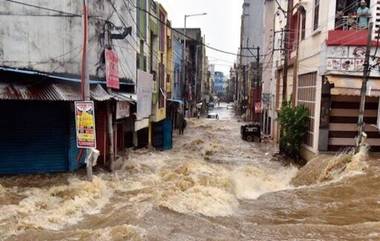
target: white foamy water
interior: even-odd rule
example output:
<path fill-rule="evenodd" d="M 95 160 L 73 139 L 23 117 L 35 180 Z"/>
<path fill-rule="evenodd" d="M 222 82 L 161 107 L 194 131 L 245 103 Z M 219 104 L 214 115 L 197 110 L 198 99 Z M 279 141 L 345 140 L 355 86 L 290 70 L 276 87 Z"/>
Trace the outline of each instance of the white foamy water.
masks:
<path fill-rule="evenodd" d="M 101 229 L 91 230 L 92 229 L 86 230 L 81 230 L 81 234 L 82 238 L 80 239 L 84 239 L 90 241 L 113 241 L 117 240 L 124 241 L 126 240 L 131 241 L 141 241 L 146 240 L 145 237 L 145 230 L 142 229 L 138 227 L 132 225 L 128 225 L 124 224 L 125 225 L 118 225 Z"/>
<path fill-rule="evenodd" d="M 285 168 L 276 172 L 275 172 L 252 166 L 246 167 L 239 168 L 233 171 L 232 176 L 232 180 L 234 188 L 235 195 L 240 199 L 255 199 L 266 193 L 278 191 L 286 189 L 292 188 L 289 183 L 299 170 L 295 167 Z"/>
<path fill-rule="evenodd" d="M 351 177 L 357 175 L 366 173 L 364 172 L 368 167 L 367 161 L 368 159 L 368 149 L 366 146 L 362 146 L 359 152 L 355 154 L 353 151 L 342 153 L 335 156 L 328 156 L 321 158 L 317 157 L 312 160 L 298 172 L 296 177 L 292 181 L 292 183 L 298 186 L 307 185 L 326 183 L 337 182 L 347 177 Z"/>
<path fill-rule="evenodd" d="M 1 195 L 5 194 L 6 190 L 7 189 L 0 184 L 0 195 Z"/>
<path fill-rule="evenodd" d="M 19 194 L 25 196 L 18 204 L 6 205 L 0 206 L 0 222 L 4 223 L 7 222 L 9 223 L 3 227 L 0 226 L 0 230 L 4 234 L 16 234 L 31 228 L 37 229 L 58 230 L 68 225 L 73 225 L 83 219 L 84 215 L 90 215 L 99 213 L 104 206 L 108 203 L 113 191 L 108 188 L 103 180 L 95 176 L 92 182 L 83 181 L 76 178 L 71 178 L 68 180 L 69 184 L 65 185 L 54 186 L 49 188 L 30 188 Z"/>
<path fill-rule="evenodd" d="M 269 144 L 248 143 L 241 140 L 239 131 L 240 123 L 230 120 L 230 114 L 223 115 L 226 120 L 188 120 L 189 128 L 185 132 L 185 136 L 175 137 L 173 150 L 165 152 L 146 150 L 132 151 L 122 169 L 114 174 L 106 173 L 99 174 L 92 183 L 83 181 L 83 177 L 68 175 L 58 177 L 59 182 L 55 183 L 55 176 L 34 177 L 32 183 L 28 183 L 28 178 L 17 177 L 14 181 L 0 178 L 1 183 L 0 188 L 0 240 L 97 240 L 174 240 L 306 240 L 345 240 L 351 238 L 357 240 L 376 239 L 380 222 L 378 186 L 380 180 L 375 171 L 367 177 L 357 175 L 367 168 L 365 151 L 355 156 L 343 154 L 336 158 L 325 161 L 314 161 L 299 172 L 295 167 L 284 167 L 279 163 L 270 161 L 275 148 Z M 320 183 L 296 189 L 290 184 L 292 180 L 310 181 L 310 184 Z"/>

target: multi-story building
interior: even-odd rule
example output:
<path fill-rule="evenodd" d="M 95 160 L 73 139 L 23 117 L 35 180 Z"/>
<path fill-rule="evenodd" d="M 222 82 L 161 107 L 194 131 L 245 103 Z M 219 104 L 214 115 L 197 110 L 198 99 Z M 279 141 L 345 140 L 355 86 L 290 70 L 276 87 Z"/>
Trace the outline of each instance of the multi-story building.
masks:
<path fill-rule="evenodd" d="M 83 39 L 82 10 L 82 3 L 70 1 L 36 1 L 29 5 L 4 1 L 0 3 L 1 16 L 0 37 L 0 109 L 3 114 L 0 123 L 1 136 L 0 141 L 1 158 L 0 173 L 14 173 L 53 172 L 77 169 L 79 152 L 75 142 L 74 101 L 82 100 L 80 83 Z M 134 102 L 131 97 L 135 89 L 136 79 L 136 61 L 133 41 L 137 38 L 135 31 L 129 32 L 136 12 L 132 4 L 120 2 L 115 3 L 99 1 L 90 5 L 90 16 L 103 16 L 96 18 L 90 17 L 89 21 L 87 70 L 90 80 L 90 98 L 95 101 L 97 147 L 100 151 L 100 163 L 115 159 L 116 156 L 123 153 L 125 136 L 131 136 L 134 121 L 130 113 L 121 117 L 113 117 L 113 109 L 117 110 L 120 102 Z M 111 53 L 118 62 L 118 74 L 120 85 L 106 92 L 106 67 L 107 57 L 105 52 Z M 61 15 L 52 14 L 51 9 L 63 11 Z"/>
<path fill-rule="evenodd" d="M 210 64 L 208 68 L 210 74 L 210 78 L 209 79 L 210 83 L 211 95 L 212 95 L 216 94 L 214 93 L 214 89 L 215 73 L 215 66 L 214 64 Z"/>
<path fill-rule="evenodd" d="M 182 80 L 183 66 L 182 68 L 183 56 L 183 46 L 182 39 L 179 39 L 179 35 L 173 34 L 172 42 L 173 54 L 173 61 L 174 69 L 172 85 L 172 98 L 178 100 L 183 100 L 184 98 L 184 94 L 183 92 L 184 88 L 184 84 Z"/>
<path fill-rule="evenodd" d="M 167 45 L 166 52 L 166 84 L 165 88 L 166 92 L 166 97 L 171 99 L 172 95 L 172 88 L 174 72 L 173 63 L 174 59 L 173 38 L 171 27 L 171 22 L 167 20 L 166 42 L 166 47 Z"/>
<path fill-rule="evenodd" d="M 204 59 L 203 55 L 205 51 L 204 52 L 204 47 L 203 40 L 200 28 L 186 28 L 186 35 L 187 38 L 186 43 L 185 58 L 185 63 L 186 67 L 184 84 L 184 99 L 186 103 L 188 116 L 193 116 L 196 112 L 196 104 L 200 102 L 202 97 L 202 93 L 203 67 Z M 179 28 L 174 30 L 174 37 L 178 39 L 183 39 L 184 30 L 183 28 Z"/>
<path fill-rule="evenodd" d="M 260 64 L 263 55 L 263 51 L 264 16 L 263 18 L 264 10 L 264 1 L 260 0 L 245 0 L 243 4 L 243 9 L 241 19 L 241 30 L 239 55 L 237 60 L 238 66 L 237 70 L 238 82 L 238 90 L 237 97 L 239 106 L 248 105 L 247 108 L 241 108 L 246 113 L 241 113 L 247 117 L 247 120 L 260 121 L 261 117 L 261 88 L 262 64 Z"/>
<path fill-rule="evenodd" d="M 63 0 L 58 2 L 47 2 L 35 0 L 30 6 L 15 2 L 0 2 L 1 19 L 4 24 L 0 28 L 0 108 L 5 114 L 0 123 L 1 136 L 0 141 L 1 158 L 0 173 L 25 172 L 47 172 L 75 170 L 78 166 L 79 151 L 75 144 L 74 101 L 82 99 L 80 83 L 83 39 L 82 3 Z M 133 0 L 131 1 L 99 1 L 89 6 L 90 14 L 88 40 L 88 70 L 90 77 L 90 98 L 95 101 L 97 147 L 100 151 L 100 163 L 111 162 L 109 167 L 114 168 L 113 161 L 124 155 L 127 147 L 143 147 L 151 143 L 161 148 L 164 137 L 164 130 L 172 130 L 159 127 L 166 124 L 166 98 L 173 95 L 171 88 L 173 80 L 173 60 L 172 31 L 164 7 L 153 0 Z M 118 86 L 110 86 L 106 81 L 106 65 L 110 60 L 110 51 L 117 76 L 120 82 Z M 49 14 L 55 9 L 61 11 L 63 16 Z M 22 123 L 30 123 L 28 130 Z M 12 134 L 10 130 L 23 130 Z M 33 145 L 27 144 L 28 140 L 33 140 Z M 20 121 L 12 119 L 17 117 Z"/>
<path fill-rule="evenodd" d="M 221 97 L 225 95 L 225 91 L 226 91 L 225 87 L 226 83 L 226 79 L 223 72 L 216 71 L 213 85 L 214 89 L 214 94 L 219 97 Z"/>
<path fill-rule="evenodd" d="M 309 110 L 309 129 L 304 143 L 303 156 L 308 157 L 324 151 L 336 151 L 355 145 L 360 98 L 360 91 L 363 74 L 363 67 L 365 50 L 368 43 L 367 39 L 368 33 L 368 20 L 364 15 L 360 22 L 360 26 L 356 19 L 351 19 L 359 7 L 358 1 L 350 1 L 304 0 L 302 1 L 294 1 L 290 26 L 289 45 L 290 54 L 286 92 L 288 101 L 292 97 L 296 105 L 305 105 Z M 375 127 L 378 118 L 379 94 L 380 86 L 378 82 L 380 78 L 380 73 L 378 67 L 374 67 L 371 71 L 368 86 L 366 110 L 364 119 L 366 123 L 365 129 L 368 135 L 368 142 L 373 150 L 380 150 L 380 137 Z M 373 32 L 377 31 L 379 1 L 366 1 L 371 13 L 371 20 L 375 22 Z M 376 56 L 371 57 L 371 65 L 377 63 L 378 55 L 376 49 L 376 41 L 371 41 L 371 53 Z M 282 95 L 281 77 L 277 81 L 277 106 L 279 106 Z M 281 66 L 279 66 L 278 76 L 281 76 Z"/>

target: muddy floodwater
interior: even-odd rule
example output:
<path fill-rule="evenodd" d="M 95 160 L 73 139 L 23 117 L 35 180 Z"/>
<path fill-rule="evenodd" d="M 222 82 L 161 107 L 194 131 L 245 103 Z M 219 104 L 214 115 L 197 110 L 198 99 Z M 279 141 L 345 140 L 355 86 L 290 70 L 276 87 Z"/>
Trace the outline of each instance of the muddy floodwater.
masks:
<path fill-rule="evenodd" d="M 198 119 L 190 120 L 184 136 L 175 136 L 173 150 L 165 152 L 143 150 L 133 151 L 123 169 L 113 174 L 97 171 L 93 183 L 86 182 L 83 173 L 0 178 L 0 240 L 187 240 L 223 240 L 227 241 L 244 240 L 380 240 L 380 162 L 375 158 L 367 158 L 364 151 L 355 156 L 347 154 L 336 157 L 321 156 L 300 170 L 292 166 L 285 166 L 271 159 L 277 148 L 269 143 L 248 143 L 240 140 L 240 124 L 229 109 L 219 107 L 220 120 Z"/>

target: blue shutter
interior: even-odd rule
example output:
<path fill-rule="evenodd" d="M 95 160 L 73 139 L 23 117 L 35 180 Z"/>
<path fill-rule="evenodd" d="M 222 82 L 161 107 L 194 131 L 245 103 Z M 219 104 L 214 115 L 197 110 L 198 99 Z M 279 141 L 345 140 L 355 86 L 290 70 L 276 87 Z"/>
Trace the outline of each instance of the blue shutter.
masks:
<path fill-rule="evenodd" d="M 68 170 L 68 145 L 70 138 L 69 121 L 71 117 L 69 103 L 57 102 L 8 101 L 0 101 L 0 111 L 1 115 L 0 122 L 0 174 L 19 174 L 34 173 L 63 172 Z"/>

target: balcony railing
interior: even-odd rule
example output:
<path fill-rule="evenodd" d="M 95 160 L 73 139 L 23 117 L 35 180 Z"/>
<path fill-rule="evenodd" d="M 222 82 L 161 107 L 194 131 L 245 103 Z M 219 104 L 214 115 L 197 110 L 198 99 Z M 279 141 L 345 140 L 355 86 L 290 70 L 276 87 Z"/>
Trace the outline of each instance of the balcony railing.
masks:
<path fill-rule="evenodd" d="M 366 29 L 362 30 L 333 30 L 328 32 L 327 45 L 330 46 L 366 46 L 367 44 L 368 35 L 368 31 L 369 30 Z"/>

